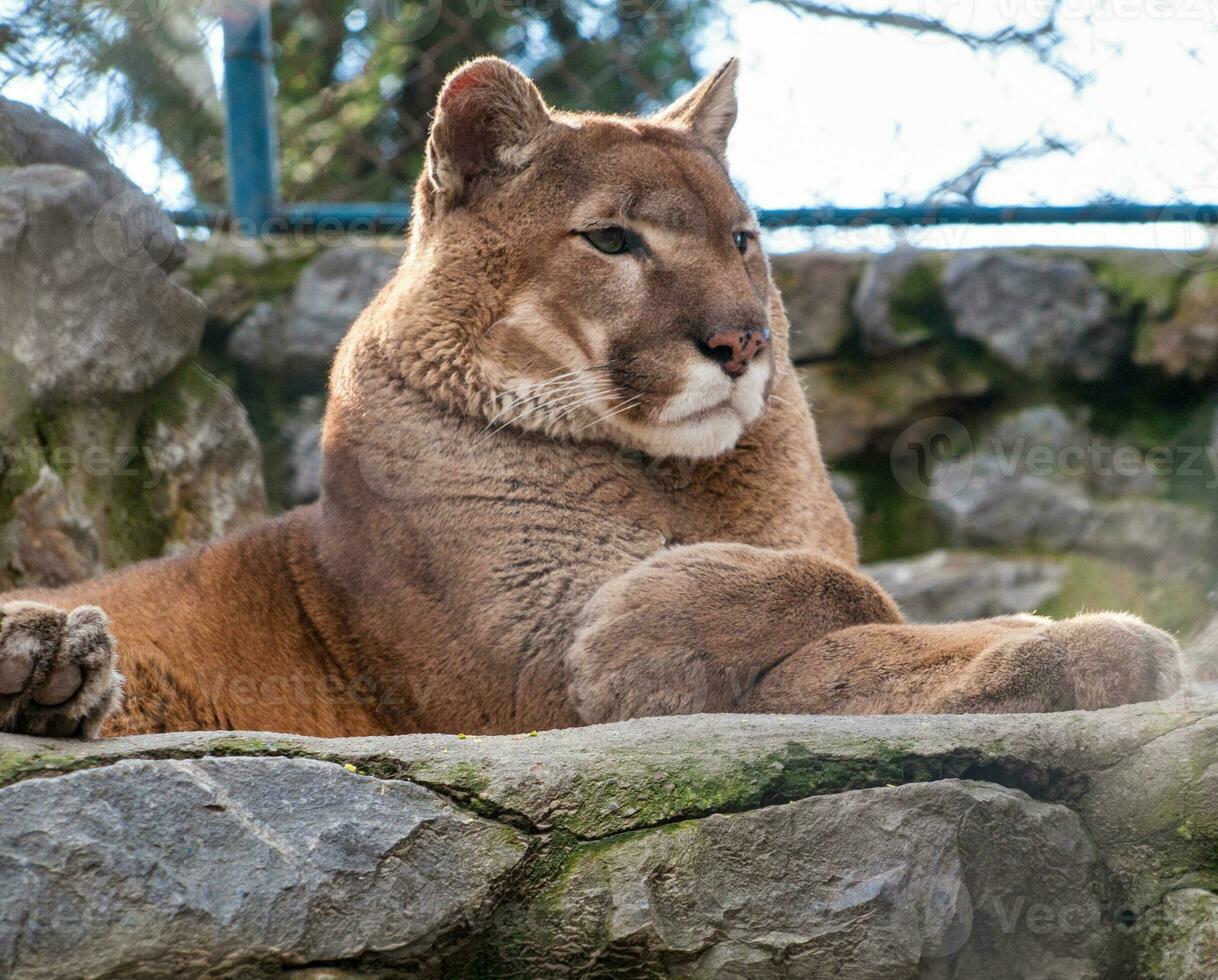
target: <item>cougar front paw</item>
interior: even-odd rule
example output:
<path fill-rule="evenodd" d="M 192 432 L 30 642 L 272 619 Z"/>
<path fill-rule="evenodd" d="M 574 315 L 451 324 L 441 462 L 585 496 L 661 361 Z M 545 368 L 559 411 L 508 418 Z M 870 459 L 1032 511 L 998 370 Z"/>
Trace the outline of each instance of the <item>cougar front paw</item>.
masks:
<path fill-rule="evenodd" d="M 1096 709 L 1169 697 L 1181 689 L 1184 678 L 1180 647 L 1171 636 L 1132 615 L 1106 613 L 1077 616 L 1043 628 L 1041 634 L 1064 649 L 1066 670 L 1075 708 Z"/>
<path fill-rule="evenodd" d="M 108 628 L 108 619 L 98 607 L 82 606 L 67 613 L 46 605 L 20 601 L 0 606 L 0 731 L 34 735 L 95 738 L 104 720 L 122 704 L 122 678 L 116 669 L 116 642 Z"/>

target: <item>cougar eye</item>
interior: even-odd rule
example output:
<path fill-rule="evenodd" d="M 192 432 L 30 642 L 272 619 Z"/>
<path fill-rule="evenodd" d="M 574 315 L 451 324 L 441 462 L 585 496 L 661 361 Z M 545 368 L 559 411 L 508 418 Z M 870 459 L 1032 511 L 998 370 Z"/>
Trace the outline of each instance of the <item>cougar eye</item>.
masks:
<path fill-rule="evenodd" d="M 746 253 L 753 236 L 751 232 L 740 231 L 733 234 L 733 239 L 737 249 L 742 255 Z"/>
<path fill-rule="evenodd" d="M 629 251 L 631 244 L 630 237 L 625 228 L 614 226 L 582 231 L 582 236 L 597 249 L 606 254 L 620 254 Z"/>

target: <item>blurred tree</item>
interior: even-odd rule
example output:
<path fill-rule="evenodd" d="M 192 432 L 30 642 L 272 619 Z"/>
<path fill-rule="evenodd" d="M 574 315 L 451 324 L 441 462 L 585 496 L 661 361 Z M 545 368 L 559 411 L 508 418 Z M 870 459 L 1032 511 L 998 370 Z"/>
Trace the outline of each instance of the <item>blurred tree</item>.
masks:
<path fill-rule="evenodd" d="M 287 200 L 404 200 L 419 168 L 432 106 L 445 75 L 469 56 L 500 53 L 533 74 L 549 101 L 564 107 L 611 111 L 644 109 L 675 96 L 696 74 L 690 58 L 698 35 L 716 8 L 701 0 L 293 0 L 274 0 L 272 19 L 276 51 L 282 196 Z M 0 76 L 35 75 L 45 80 L 57 99 L 71 103 L 104 93 L 108 106 L 99 134 L 123 132 L 134 123 L 148 124 L 159 137 L 164 154 L 186 171 L 198 200 L 224 199 L 223 112 L 206 42 L 214 35 L 217 10 L 186 0 L 16 0 L 16 10 L 0 27 Z"/>

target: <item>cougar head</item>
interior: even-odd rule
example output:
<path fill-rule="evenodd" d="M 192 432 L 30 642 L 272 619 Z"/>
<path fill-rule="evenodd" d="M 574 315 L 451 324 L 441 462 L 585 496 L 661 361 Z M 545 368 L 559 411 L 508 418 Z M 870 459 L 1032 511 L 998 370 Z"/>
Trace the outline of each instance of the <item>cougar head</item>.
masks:
<path fill-rule="evenodd" d="M 765 411 L 777 355 L 785 353 L 785 321 L 775 298 L 754 215 L 733 186 L 726 167 L 725 146 L 736 115 L 735 62 L 731 60 L 673 105 L 648 119 L 550 111 L 532 82 L 503 60 L 482 57 L 451 74 L 439 98 L 430 134 L 426 170 L 417 186 L 407 274 L 426 284 L 426 319 L 462 325 L 460 335 L 431 333 L 413 355 L 426 362 L 431 384 L 457 391 L 469 385 L 465 408 L 484 414 L 491 425 L 537 430 L 559 438 L 602 440 L 653 455 L 704 459 L 728 452 Z M 447 374 L 436 366 L 450 358 Z"/>

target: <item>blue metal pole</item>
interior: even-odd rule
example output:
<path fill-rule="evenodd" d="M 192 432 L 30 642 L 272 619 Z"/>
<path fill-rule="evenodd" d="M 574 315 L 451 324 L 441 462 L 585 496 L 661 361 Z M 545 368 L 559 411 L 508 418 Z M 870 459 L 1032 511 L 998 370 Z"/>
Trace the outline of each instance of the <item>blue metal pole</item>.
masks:
<path fill-rule="evenodd" d="M 227 128 L 227 155 L 230 195 L 230 217 L 238 229 L 248 234 L 258 234 L 277 209 L 277 184 L 276 169 L 277 147 L 274 118 L 272 82 L 270 0 L 224 0 L 222 11 L 225 68 L 224 75 Z"/>

